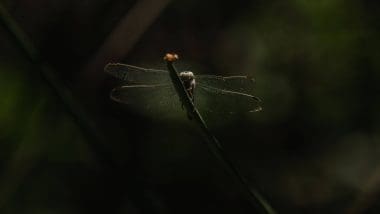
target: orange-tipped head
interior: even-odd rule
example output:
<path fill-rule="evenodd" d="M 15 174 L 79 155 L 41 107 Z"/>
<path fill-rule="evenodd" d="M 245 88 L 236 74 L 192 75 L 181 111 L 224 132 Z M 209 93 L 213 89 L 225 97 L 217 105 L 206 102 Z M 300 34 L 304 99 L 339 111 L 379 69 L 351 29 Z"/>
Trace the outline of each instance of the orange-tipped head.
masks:
<path fill-rule="evenodd" d="M 179 59 L 178 55 L 174 53 L 168 53 L 164 56 L 164 60 L 169 62 L 173 62 Z"/>

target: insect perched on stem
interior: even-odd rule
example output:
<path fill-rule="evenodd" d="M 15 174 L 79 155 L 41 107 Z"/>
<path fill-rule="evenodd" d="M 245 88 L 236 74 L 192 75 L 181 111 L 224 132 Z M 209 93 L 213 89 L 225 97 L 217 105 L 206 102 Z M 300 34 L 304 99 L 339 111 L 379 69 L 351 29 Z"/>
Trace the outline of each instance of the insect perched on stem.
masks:
<path fill-rule="evenodd" d="M 117 64 L 109 64 L 105 67 L 105 71 L 122 80 L 127 81 L 127 85 L 116 88 L 111 92 L 111 98 L 116 101 L 129 104 L 135 103 L 135 101 L 147 94 L 152 94 L 161 89 L 167 89 L 166 93 L 155 96 L 159 101 L 166 98 L 173 99 L 169 92 L 175 92 L 180 99 L 182 107 L 186 109 L 189 119 L 193 119 L 198 124 L 207 140 L 205 142 L 209 150 L 220 163 L 224 166 L 225 170 L 233 175 L 248 194 L 249 199 L 254 207 L 257 205 L 268 213 L 274 213 L 274 211 L 262 196 L 257 191 L 252 189 L 246 179 L 225 153 L 222 146 L 210 130 L 205 121 L 198 110 L 202 103 L 195 105 L 195 93 L 198 97 L 203 92 L 210 97 L 205 96 L 206 104 L 210 109 L 215 110 L 218 106 L 222 106 L 224 110 L 227 110 L 226 105 L 230 104 L 230 107 L 243 107 L 243 109 L 250 111 L 257 111 L 261 109 L 258 104 L 259 99 L 251 94 L 243 92 L 252 86 L 253 80 L 245 76 L 235 76 L 225 77 L 210 75 L 199 75 L 195 76 L 191 71 L 183 71 L 178 74 L 173 64 L 179 57 L 175 54 L 166 54 L 164 59 L 167 63 L 168 71 L 162 70 L 146 69 L 134 66 L 116 63 Z M 152 103 L 157 106 L 158 102 L 154 102 L 150 99 L 142 99 L 145 103 L 144 104 Z M 217 101 L 210 106 L 212 100 Z M 196 88 L 195 80 L 199 81 Z M 199 99 L 202 101 L 202 95 Z M 241 102 L 239 106 L 238 100 Z"/>
<path fill-rule="evenodd" d="M 226 77 L 214 75 L 196 75 L 191 71 L 181 71 L 178 75 L 194 105 L 201 111 L 220 113 L 255 112 L 261 110 L 260 104 L 260 99 L 253 95 L 254 85 L 254 79 L 247 76 L 228 76 Z M 176 94 L 176 85 L 172 83 L 168 70 L 149 69 L 126 64 L 116 63 L 110 63 L 105 66 L 105 71 L 115 77 L 125 82 L 125 85 L 113 89 L 110 95 L 112 100 L 141 108 L 147 107 L 151 109 L 162 107 L 178 106 L 178 99 L 173 98 Z M 178 60 L 178 55 L 174 54 L 168 54 L 163 58 L 170 63 Z"/>

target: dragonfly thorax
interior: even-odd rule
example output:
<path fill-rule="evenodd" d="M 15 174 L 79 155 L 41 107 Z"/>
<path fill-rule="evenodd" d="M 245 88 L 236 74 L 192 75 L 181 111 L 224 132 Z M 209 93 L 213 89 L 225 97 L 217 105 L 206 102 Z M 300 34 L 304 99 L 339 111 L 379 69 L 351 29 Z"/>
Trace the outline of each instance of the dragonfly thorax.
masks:
<path fill-rule="evenodd" d="M 190 80 L 194 79 L 194 75 L 193 72 L 189 71 L 183 71 L 182 73 L 181 71 L 179 75 L 182 81 L 192 81 Z"/>
<path fill-rule="evenodd" d="M 195 81 L 195 77 L 193 73 L 194 72 L 188 71 L 182 71 L 184 72 L 180 72 L 179 76 L 185 87 L 191 98 L 193 99 L 193 94 L 195 87 L 196 83 Z"/>

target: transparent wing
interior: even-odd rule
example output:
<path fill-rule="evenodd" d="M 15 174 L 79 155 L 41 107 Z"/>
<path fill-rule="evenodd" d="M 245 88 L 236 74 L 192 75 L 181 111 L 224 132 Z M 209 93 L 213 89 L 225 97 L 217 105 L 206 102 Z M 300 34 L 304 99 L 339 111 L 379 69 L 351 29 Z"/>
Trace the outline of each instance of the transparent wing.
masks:
<path fill-rule="evenodd" d="M 170 83 L 170 77 L 168 73 L 168 71 L 164 70 L 148 69 L 130 65 L 118 63 L 109 63 L 104 68 L 105 72 L 121 80 L 127 81 L 128 83 L 147 84 L 163 84 Z"/>
<path fill-rule="evenodd" d="M 105 71 L 115 77 L 133 84 L 130 84 L 113 89 L 110 96 L 114 101 L 125 104 L 129 107 L 144 111 L 165 112 L 176 110 L 181 110 L 181 104 L 170 79 L 168 71 L 164 70 L 148 69 L 130 65 L 117 63 L 110 63 L 105 66 Z M 246 76 L 231 76 L 227 77 L 211 75 L 196 75 L 197 86 L 194 93 L 195 99 L 195 106 L 202 111 L 226 113 L 254 111 L 260 110 L 259 99 L 251 94 L 254 86 L 254 80 Z"/>
<path fill-rule="evenodd" d="M 227 77 L 212 75 L 197 75 L 196 78 L 197 84 L 220 89 L 224 90 L 233 91 L 250 94 L 253 90 L 254 92 L 255 81 L 253 78 L 246 76 L 227 76 Z"/>
<path fill-rule="evenodd" d="M 174 111 L 181 111 L 181 104 L 173 86 L 170 84 L 161 84 L 159 85 L 128 85 L 117 87 L 112 90 L 110 94 L 110 98 L 115 101 L 127 105 L 125 106 L 134 110 L 145 113 L 160 113 Z"/>
<path fill-rule="evenodd" d="M 253 112 L 261 110 L 260 103 L 260 99 L 250 94 L 245 93 L 237 91 L 233 91 L 214 87 L 208 85 L 198 84 L 196 88 L 195 97 L 195 104 L 200 111 L 208 112 L 223 113 L 234 113 Z"/>

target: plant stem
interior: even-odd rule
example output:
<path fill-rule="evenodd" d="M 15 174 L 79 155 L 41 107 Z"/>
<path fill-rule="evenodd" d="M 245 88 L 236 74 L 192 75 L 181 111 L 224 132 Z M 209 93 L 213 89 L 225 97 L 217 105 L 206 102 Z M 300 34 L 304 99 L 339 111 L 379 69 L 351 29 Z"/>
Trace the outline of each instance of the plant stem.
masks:
<path fill-rule="evenodd" d="M 246 178 L 242 175 L 240 171 L 226 154 L 223 148 L 218 140 L 210 130 L 201 115 L 197 109 L 194 105 L 190 97 L 173 64 L 173 60 L 167 60 L 167 65 L 172 82 L 179 96 L 182 103 L 186 109 L 188 113 L 197 123 L 206 137 L 208 141 L 204 141 L 210 151 L 222 165 L 224 169 L 238 180 L 244 190 L 248 193 L 249 197 L 248 199 L 255 208 L 265 212 L 265 213 L 272 214 L 276 213 L 274 210 L 259 192 L 255 189 L 251 188 Z"/>

